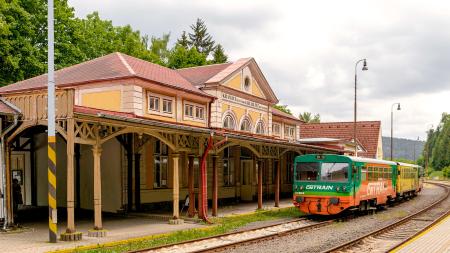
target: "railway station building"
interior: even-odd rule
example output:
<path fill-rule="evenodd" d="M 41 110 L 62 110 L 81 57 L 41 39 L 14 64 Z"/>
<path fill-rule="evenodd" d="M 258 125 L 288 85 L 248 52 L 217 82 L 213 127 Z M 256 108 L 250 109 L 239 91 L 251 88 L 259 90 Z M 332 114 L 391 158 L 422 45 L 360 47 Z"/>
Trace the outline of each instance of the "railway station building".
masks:
<path fill-rule="evenodd" d="M 208 197 L 213 215 L 217 215 L 217 204 L 229 201 L 257 201 L 260 208 L 263 198 L 272 199 L 277 207 L 280 196 L 292 196 L 293 160 L 296 155 L 308 153 L 343 153 L 342 148 L 318 143 L 301 143 L 300 138 L 301 120 L 272 107 L 279 101 L 254 58 L 240 59 L 234 62 L 175 70 L 164 67 L 120 53 L 113 53 L 108 55 L 56 71 L 56 119 L 57 141 L 56 150 L 57 170 L 55 178 L 50 178 L 57 184 L 56 200 L 59 212 L 67 212 L 67 234 L 76 233 L 75 208 L 93 210 L 93 236 L 102 236 L 102 220 L 102 212 L 150 212 L 164 208 L 173 209 L 173 220 L 180 220 L 180 206 L 189 195 L 189 216 L 194 216 L 197 210 L 201 160 L 210 139 L 215 144 L 206 157 Z M 47 75 L 42 75 L 0 88 L 0 107 L 2 151 L 2 185 L 6 186 L 2 191 L 1 214 L 9 224 L 14 222 L 12 185 L 15 178 L 21 186 L 24 205 L 33 207 L 48 206 L 47 129 Z"/>

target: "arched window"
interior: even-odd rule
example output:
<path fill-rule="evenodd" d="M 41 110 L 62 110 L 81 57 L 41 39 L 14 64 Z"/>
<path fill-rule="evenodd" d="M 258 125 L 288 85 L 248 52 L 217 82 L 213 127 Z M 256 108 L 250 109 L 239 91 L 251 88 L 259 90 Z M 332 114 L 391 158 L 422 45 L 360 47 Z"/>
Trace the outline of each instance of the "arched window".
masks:
<path fill-rule="evenodd" d="M 235 122 L 232 116 L 230 115 L 226 115 L 223 121 L 223 127 L 227 129 L 231 129 L 234 130 L 235 128 Z"/>
<path fill-rule="evenodd" d="M 256 133 L 259 134 L 264 134 L 264 125 L 262 121 L 259 121 L 256 127 Z"/>
<path fill-rule="evenodd" d="M 243 131 L 251 132 L 251 124 L 249 118 L 245 117 L 247 118 L 244 118 L 241 124 L 240 130 Z"/>

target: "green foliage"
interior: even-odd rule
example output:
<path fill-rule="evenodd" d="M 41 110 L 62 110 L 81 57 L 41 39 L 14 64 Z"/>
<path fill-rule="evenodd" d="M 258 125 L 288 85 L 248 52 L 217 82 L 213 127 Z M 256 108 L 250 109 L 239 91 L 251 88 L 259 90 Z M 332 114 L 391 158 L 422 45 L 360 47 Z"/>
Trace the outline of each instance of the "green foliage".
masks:
<path fill-rule="evenodd" d="M 158 64 L 175 68 L 204 65 L 209 63 L 206 59 L 214 48 L 213 62 L 226 62 L 226 56 L 221 46 L 214 47 L 214 42 L 208 32 L 203 20 L 198 19 L 196 24 L 192 25 L 193 32 L 189 34 L 189 39 L 185 31 L 172 49 L 168 48 L 171 34 L 164 34 L 160 37 L 141 35 L 139 31 L 135 30 L 130 26 L 114 26 L 110 20 L 101 19 L 97 12 L 90 13 L 84 18 L 75 18 L 74 9 L 68 5 L 68 0 L 55 0 L 55 68 L 59 69 L 102 56 L 117 51 Z M 42 74 L 47 71 L 47 0 L 0 0 L 0 85 L 5 85 Z M 184 51 L 178 49 L 177 45 L 184 47 Z"/>
<path fill-rule="evenodd" d="M 280 105 L 276 104 L 278 105 L 273 105 L 274 108 L 286 113 L 291 114 L 289 115 L 293 115 L 291 111 L 288 107 L 287 105 Z"/>
<path fill-rule="evenodd" d="M 182 46 L 187 49 L 189 48 L 189 41 L 186 34 L 186 31 L 183 31 L 181 37 L 177 40 L 177 44 Z"/>
<path fill-rule="evenodd" d="M 304 112 L 299 114 L 299 119 L 305 122 L 306 123 L 320 123 L 320 114 L 314 114 L 314 116 L 313 117 L 311 112 Z"/>
<path fill-rule="evenodd" d="M 211 62 L 215 64 L 222 63 L 223 63 L 227 62 L 228 58 L 228 57 L 225 53 L 223 48 L 222 45 L 218 44 L 215 48 L 213 52 L 213 60 Z"/>
<path fill-rule="evenodd" d="M 214 48 L 215 42 L 212 38 L 212 36 L 208 33 L 207 28 L 204 22 L 201 18 L 197 18 L 197 19 L 196 23 L 190 26 L 190 27 L 192 31 L 193 32 L 188 34 L 189 38 L 188 42 L 189 46 L 194 47 L 198 50 L 197 51 L 203 54 L 207 57 L 208 57 L 210 53 Z"/>
<path fill-rule="evenodd" d="M 443 176 L 448 179 L 449 177 L 450 179 L 450 166 L 446 166 L 448 167 L 444 167 L 442 171 L 443 172 Z"/>
<path fill-rule="evenodd" d="M 176 45 L 172 50 L 170 53 L 167 66 L 175 69 L 182 68 L 205 65 L 206 63 L 206 57 L 205 55 L 198 52 L 195 47 L 188 49 L 181 45 Z"/>
<path fill-rule="evenodd" d="M 442 169 L 450 165 L 450 114 L 446 113 L 443 113 L 440 123 L 435 130 L 431 128 L 428 132 L 427 140 L 424 147 L 423 156 L 429 159 L 429 165 L 439 171 L 444 170 Z"/>
<path fill-rule="evenodd" d="M 450 165 L 450 114 L 443 113 L 442 118 L 437 130 L 438 134 L 436 137 L 436 140 L 433 147 L 431 165 L 435 168 L 439 170 L 443 169 L 445 167 Z"/>

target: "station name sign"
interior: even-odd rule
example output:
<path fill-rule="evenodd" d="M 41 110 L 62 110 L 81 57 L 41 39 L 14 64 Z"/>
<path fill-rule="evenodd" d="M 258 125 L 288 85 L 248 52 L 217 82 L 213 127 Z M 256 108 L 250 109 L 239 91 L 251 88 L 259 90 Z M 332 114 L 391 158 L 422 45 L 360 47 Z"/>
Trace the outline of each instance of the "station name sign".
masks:
<path fill-rule="evenodd" d="M 226 93 L 222 93 L 222 98 L 223 100 L 233 102 L 238 104 L 256 109 L 262 110 L 266 110 L 267 108 L 267 106 L 251 101 L 243 98 L 232 95 Z"/>

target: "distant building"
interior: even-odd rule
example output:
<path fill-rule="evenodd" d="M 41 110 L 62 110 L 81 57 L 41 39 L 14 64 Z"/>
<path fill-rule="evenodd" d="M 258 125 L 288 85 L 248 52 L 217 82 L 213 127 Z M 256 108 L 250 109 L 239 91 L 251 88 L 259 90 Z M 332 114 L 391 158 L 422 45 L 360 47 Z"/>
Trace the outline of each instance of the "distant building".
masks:
<path fill-rule="evenodd" d="M 354 126 L 353 122 L 325 122 L 323 123 L 307 123 L 300 125 L 300 142 L 304 143 L 319 144 L 332 146 L 338 145 L 347 154 L 354 154 L 354 148 L 349 145 L 353 142 Z M 358 156 L 370 158 L 383 159 L 383 149 L 381 131 L 381 121 L 359 121 L 357 124 L 357 132 Z"/>

